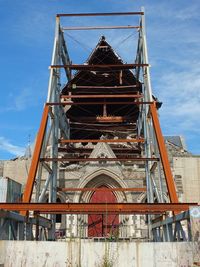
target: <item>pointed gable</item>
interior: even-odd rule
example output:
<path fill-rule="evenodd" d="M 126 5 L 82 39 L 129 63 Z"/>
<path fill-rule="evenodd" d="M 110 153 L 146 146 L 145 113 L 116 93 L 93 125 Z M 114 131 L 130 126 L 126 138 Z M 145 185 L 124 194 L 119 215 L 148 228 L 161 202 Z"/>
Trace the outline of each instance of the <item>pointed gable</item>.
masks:
<path fill-rule="evenodd" d="M 98 71 L 86 70 L 77 71 L 74 76 L 74 78 L 62 89 L 62 94 L 67 94 L 70 90 L 74 93 L 81 93 L 85 90 L 77 90 L 76 86 L 82 85 L 89 86 L 93 85 L 97 86 L 97 85 L 101 86 L 103 85 L 107 86 L 128 85 L 135 85 L 137 82 L 134 76 L 132 71 L 127 69 L 125 70 L 115 70 L 109 69 L 106 71 L 101 71 L 103 70 Z M 95 65 L 120 64 L 125 64 L 120 57 L 113 49 L 109 43 L 106 40 L 104 36 L 102 36 L 95 48 L 92 52 L 89 57 L 84 64 Z M 133 88 L 130 92 L 138 91 L 138 88 Z M 139 91 L 141 91 L 141 85 L 139 82 Z M 124 90 L 123 93 L 128 93 L 127 90 Z M 117 92 L 117 88 L 115 91 Z M 95 90 L 92 91 L 95 92 Z"/>
<path fill-rule="evenodd" d="M 74 98 L 71 100 L 75 103 L 66 109 L 67 118 L 69 119 L 71 138 L 86 139 L 97 139 L 101 136 L 114 130 L 117 135 L 118 129 L 129 132 L 130 126 L 133 130 L 133 125 L 135 125 L 138 119 L 139 109 L 138 105 L 133 103 L 136 99 L 134 95 L 142 93 L 142 84 L 136 79 L 132 70 L 124 68 L 112 69 L 109 65 L 123 65 L 124 63 L 106 40 L 103 35 L 94 49 L 88 58 L 85 64 L 88 65 L 106 65 L 106 68 L 93 69 L 84 69 L 77 71 L 71 81 L 69 81 L 63 89 L 61 94 L 82 95 L 86 96 L 83 98 Z M 120 96 L 126 94 L 132 97 L 124 99 Z M 100 98 L 96 98 L 95 95 L 104 95 Z M 117 95 L 114 97 L 105 97 L 109 95 Z M 84 104 L 85 101 L 88 104 Z"/>
<path fill-rule="evenodd" d="M 97 171 L 95 170 L 100 170 L 105 168 L 106 166 L 106 170 L 117 174 L 121 176 L 119 177 L 123 177 L 122 168 L 121 164 L 119 161 L 109 162 L 102 161 L 102 165 L 99 166 L 96 162 L 92 162 L 92 160 L 90 163 L 89 161 L 85 167 L 85 173 L 91 173 Z M 105 143 L 97 143 L 94 148 L 89 157 L 90 158 L 99 158 L 99 162 L 101 162 L 101 158 L 117 158 L 115 154 L 109 144 Z"/>
<path fill-rule="evenodd" d="M 116 158 L 116 156 L 112 149 L 111 148 L 107 143 L 97 143 L 97 144 L 90 155 L 90 158 Z"/>

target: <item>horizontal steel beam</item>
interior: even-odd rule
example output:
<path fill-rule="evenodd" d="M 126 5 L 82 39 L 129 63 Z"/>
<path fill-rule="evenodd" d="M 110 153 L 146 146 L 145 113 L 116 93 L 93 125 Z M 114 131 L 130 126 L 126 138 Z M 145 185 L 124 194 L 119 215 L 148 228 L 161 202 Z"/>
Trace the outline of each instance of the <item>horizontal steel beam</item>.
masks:
<path fill-rule="evenodd" d="M 93 26 L 81 27 L 62 27 L 62 30 L 70 31 L 75 30 L 100 30 L 105 29 L 103 30 L 116 29 L 138 29 L 142 27 L 138 26 L 133 26 L 129 25 L 127 26 L 95 26 L 91 27 Z"/>
<path fill-rule="evenodd" d="M 159 161 L 159 158 L 140 158 L 136 157 L 126 158 L 68 158 L 62 157 L 64 158 L 41 158 L 40 161 L 45 161 L 50 162 L 52 161 L 57 162 L 55 161 L 64 162 L 92 162 L 90 161 L 95 162 L 103 161 L 108 162 L 106 161 L 113 162 L 118 161 L 122 162 L 129 161 Z"/>
<path fill-rule="evenodd" d="M 58 150 L 61 152 L 67 152 L 67 151 L 71 153 L 84 153 L 84 154 L 86 153 L 91 154 L 91 153 L 93 149 L 92 147 L 88 148 L 89 147 L 75 147 L 67 146 L 65 147 L 58 147 Z M 125 153 L 130 155 L 131 154 L 135 154 L 133 153 L 139 152 L 142 150 L 138 148 L 127 148 L 121 147 L 123 148 L 116 147 L 112 147 L 112 150 L 116 153 Z"/>
<path fill-rule="evenodd" d="M 119 123 L 124 125 L 124 123 L 135 123 L 137 120 L 137 114 L 135 114 L 127 116 L 91 116 L 70 116 L 69 113 L 67 117 L 72 121 L 78 123 L 87 123 L 88 125 L 91 123 L 106 123 L 104 124 L 113 123 Z M 118 125 L 119 127 L 119 124 Z"/>
<path fill-rule="evenodd" d="M 59 97 L 66 99 L 72 99 L 77 98 L 79 99 L 84 98 L 88 99 L 89 98 L 95 98 L 93 99 L 102 98 L 129 98 L 127 99 L 134 98 L 140 98 L 144 96 L 141 94 L 89 94 L 79 95 L 75 94 L 77 95 L 62 95 Z"/>
<path fill-rule="evenodd" d="M 91 191 L 106 192 L 110 191 L 113 192 L 117 191 L 122 192 L 126 191 L 129 192 L 146 192 L 146 187 L 138 188 L 140 187 L 136 188 L 59 188 L 58 186 L 57 191 L 68 192 L 78 192 L 76 191 L 83 192 Z"/>
<path fill-rule="evenodd" d="M 139 64 L 134 63 L 130 64 L 105 64 L 91 65 L 77 64 L 59 65 L 51 65 L 50 67 L 51 69 L 55 68 L 67 68 L 75 70 L 98 70 L 96 71 L 101 70 L 111 70 L 111 71 L 115 70 L 132 69 L 136 68 L 137 67 L 142 67 L 149 66 L 149 64 Z"/>
<path fill-rule="evenodd" d="M 76 122 L 70 121 L 70 126 L 76 127 L 80 126 L 84 125 L 82 126 L 87 126 L 91 127 L 95 129 L 98 128 L 102 129 L 103 127 L 105 130 L 109 129 L 107 130 L 114 129 L 112 130 L 121 129 L 127 129 L 132 130 L 130 131 L 136 130 L 136 123 L 134 122 L 128 123 L 130 124 L 125 123 L 121 124 L 117 124 L 113 125 L 108 123 L 109 124 L 102 124 L 104 125 L 96 123 L 80 122 Z M 136 136 L 136 133 L 135 134 Z"/>
<path fill-rule="evenodd" d="M 76 117 L 68 115 L 68 119 L 69 118 L 72 120 L 70 121 L 85 123 L 89 124 L 90 123 L 124 123 L 131 123 L 132 121 L 134 124 L 137 119 L 136 114 L 134 117 L 133 115 L 127 116 L 90 116 L 92 117 L 86 116 L 76 116 Z"/>
<path fill-rule="evenodd" d="M 136 139 L 61 139 L 60 138 L 59 143 L 65 144 L 63 143 L 90 143 L 88 142 L 93 143 L 144 143 L 145 141 L 146 140 L 142 138 L 138 138 Z"/>
<path fill-rule="evenodd" d="M 58 14 L 55 16 L 60 17 L 80 17 L 87 16 L 85 17 L 92 16 L 127 16 L 140 15 L 144 15 L 144 12 L 115 12 L 111 13 L 82 13 L 66 14 Z"/>
<path fill-rule="evenodd" d="M 64 213 L 73 214 L 77 213 L 81 214 L 98 213 L 115 213 L 124 214 L 128 213 L 131 214 L 135 213 L 140 214 L 140 213 L 153 214 L 158 214 L 170 211 L 175 211 L 179 212 L 189 210 L 189 207 L 197 205 L 197 203 L 156 203 L 147 204 L 145 203 L 0 203 L 0 209 L 6 210 L 25 211 L 34 211 L 40 213 Z"/>
<path fill-rule="evenodd" d="M 72 154 L 77 156 L 80 155 L 87 155 L 87 156 L 91 155 L 92 149 L 87 151 L 88 150 L 78 150 L 70 149 L 69 147 L 66 147 L 62 148 L 58 148 L 58 152 L 63 153 L 63 152 L 66 153 L 74 153 Z M 140 151 L 142 150 L 136 149 L 134 150 L 130 152 L 131 151 L 125 151 L 127 150 L 123 151 L 124 150 L 120 151 L 118 150 L 116 151 L 115 149 L 115 155 L 122 156 L 133 156 L 138 155 L 142 152 Z"/>
<path fill-rule="evenodd" d="M 120 89 L 135 88 L 139 88 L 140 86 L 140 84 L 133 85 L 129 85 L 117 86 L 118 85 L 114 86 L 105 86 L 91 85 L 93 86 L 85 85 L 80 85 L 72 84 L 70 88 L 70 89 L 74 90 L 75 89 Z M 69 84 L 68 88 L 69 90 L 69 86 L 70 86 Z"/>
<path fill-rule="evenodd" d="M 59 106 L 76 105 L 146 105 L 150 104 L 149 105 L 153 103 L 153 102 L 136 101 L 125 101 L 127 102 L 123 101 L 111 102 L 106 101 L 102 102 L 104 101 L 98 102 L 74 102 L 68 101 L 70 102 L 58 102 L 60 103 L 53 102 L 45 103 L 49 106 Z"/>

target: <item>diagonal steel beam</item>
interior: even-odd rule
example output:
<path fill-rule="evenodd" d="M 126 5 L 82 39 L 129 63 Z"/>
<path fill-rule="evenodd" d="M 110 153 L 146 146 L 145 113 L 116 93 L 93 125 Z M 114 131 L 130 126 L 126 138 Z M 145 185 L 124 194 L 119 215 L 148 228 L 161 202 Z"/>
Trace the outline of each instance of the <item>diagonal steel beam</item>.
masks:
<path fill-rule="evenodd" d="M 33 155 L 29 172 L 27 181 L 24 192 L 23 201 L 24 202 L 30 202 L 34 185 L 36 175 L 40 157 L 40 155 L 45 134 L 46 127 L 47 125 L 49 108 L 46 104 L 44 108 L 44 109 L 40 126 L 37 136 L 35 147 L 33 154 Z"/>
<path fill-rule="evenodd" d="M 153 124 L 157 141 L 161 159 L 165 176 L 167 186 L 170 199 L 172 203 L 178 203 L 178 197 L 176 192 L 175 183 L 172 174 L 170 164 L 169 162 L 167 153 L 164 140 L 161 129 L 159 121 L 155 103 L 150 105 L 150 110 L 152 117 Z"/>

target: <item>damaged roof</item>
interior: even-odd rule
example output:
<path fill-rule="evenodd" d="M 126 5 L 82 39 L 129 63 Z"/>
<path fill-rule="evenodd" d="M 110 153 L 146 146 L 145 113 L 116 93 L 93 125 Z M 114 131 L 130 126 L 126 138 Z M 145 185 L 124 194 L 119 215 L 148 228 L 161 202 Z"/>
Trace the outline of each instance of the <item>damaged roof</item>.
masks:
<path fill-rule="evenodd" d="M 123 68 L 121 69 L 113 69 L 109 67 L 105 69 L 92 70 L 90 69 L 77 71 L 71 81 L 68 82 L 64 87 L 62 91 L 62 95 L 88 95 L 87 99 L 73 98 L 73 100 L 76 104 L 66 110 L 66 114 L 69 119 L 70 123 L 71 138 L 98 138 L 109 131 L 117 134 L 117 132 L 124 132 L 126 137 L 129 132 L 133 133 L 135 128 L 139 113 L 139 109 L 138 105 L 133 103 L 136 99 L 134 96 L 142 93 L 142 85 L 139 80 L 136 79 L 132 70 Z M 125 63 L 123 61 L 106 40 L 104 36 L 102 36 L 95 48 L 89 56 L 84 65 L 112 65 L 117 64 L 123 66 Z M 123 98 L 119 96 L 124 94 L 133 95 L 131 98 Z M 86 105 L 80 104 L 86 101 L 91 104 Z M 95 98 L 95 95 L 102 95 L 102 98 Z M 107 95 L 117 95 L 112 98 L 107 97 Z"/>

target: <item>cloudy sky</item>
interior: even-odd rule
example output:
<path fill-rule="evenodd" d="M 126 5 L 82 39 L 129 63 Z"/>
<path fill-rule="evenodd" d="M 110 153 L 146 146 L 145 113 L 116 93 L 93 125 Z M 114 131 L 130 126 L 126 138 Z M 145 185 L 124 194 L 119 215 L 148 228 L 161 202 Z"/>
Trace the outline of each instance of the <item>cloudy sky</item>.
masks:
<path fill-rule="evenodd" d="M 8 159 L 23 154 L 29 139 L 33 142 L 39 125 L 43 106 L 46 99 L 49 73 L 48 67 L 50 63 L 54 36 L 55 14 L 60 13 L 101 12 L 139 11 L 141 6 L 145 6 L 147 36 L 153 93 L 164 103 L 159 114 L 164 135 L 181 135 L 185 137 L 188 150 L 196 154 L 200 154 L 200 47 L 200 33 L 199 29 L 200 23 L 200 0 L 140 0 L 136 1 L 128 0 L 78 0 L 74 1 L 68 0 L 0 0 L 0 54 L 1 64 L 0 79 L 1 83 L 0 96 L 1 101 L 0 112 L 0 159 Z M 133 62 L 135 57 L 135 45 L 137 38 L 137 32 L 133 30 L 115 31 L 102 31 L 91 31 L 87 34 L 82 32 L 67 32 L 66 39 L 73 63 L 83 63 L 98 41 L 100 35 L 105 35 L 108 41 L 116 50 L 121 57 L 128 63 Z M 138 24 L 138 18 L 132 17 L 126 18 L 116 17 L 103 19 L 79 18 L 62 19 L 62 24 L 66 26 L 93 25 L 134 25 Z"/>

